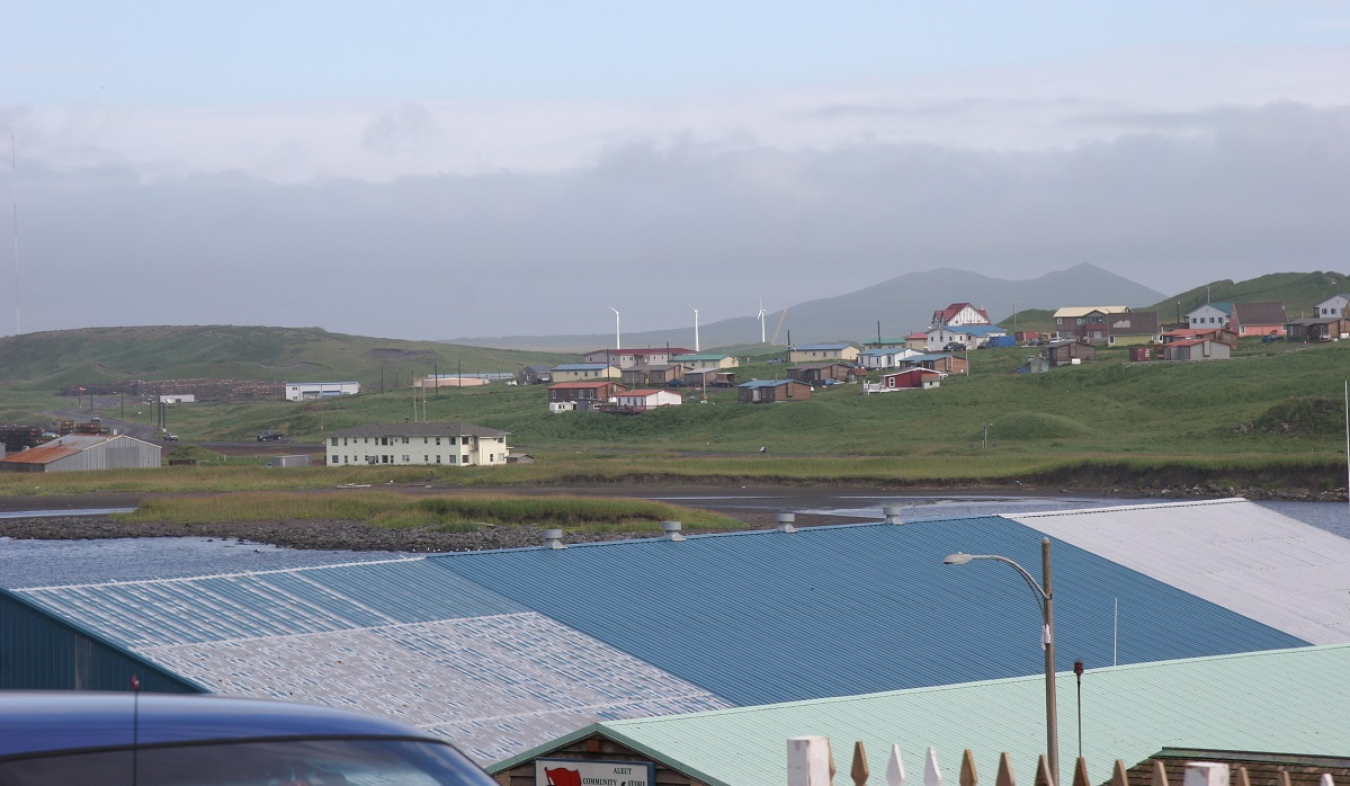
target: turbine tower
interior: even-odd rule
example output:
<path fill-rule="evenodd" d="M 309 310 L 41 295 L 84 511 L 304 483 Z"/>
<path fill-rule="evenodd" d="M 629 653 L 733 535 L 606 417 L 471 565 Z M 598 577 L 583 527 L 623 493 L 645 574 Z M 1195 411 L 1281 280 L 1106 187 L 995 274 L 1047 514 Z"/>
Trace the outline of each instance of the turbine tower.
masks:
<path fill-rule="evenodd" d="M 616 326 L 616 339 L 615 348 L 616 350 L 621 349 L 620 316 L 620 311 L 611 306 L 610 307 L 615 314 Z"/>
<path fill-rule="evenodd" d="M 766 312 L 762 304 L 762 300 L 761 298 L 759 310 L 758 309 L 757 318 L 760 322 L 761 328 L 761 344 L 766 343 L 766 328 L 765 324 Z"/>
<path fill-rule="evenodd" d="M 699 309 L 691 306 L 694 314 L 695 347 L 695 353 L 699 353 L 701 349 L 699 339 Z"/>

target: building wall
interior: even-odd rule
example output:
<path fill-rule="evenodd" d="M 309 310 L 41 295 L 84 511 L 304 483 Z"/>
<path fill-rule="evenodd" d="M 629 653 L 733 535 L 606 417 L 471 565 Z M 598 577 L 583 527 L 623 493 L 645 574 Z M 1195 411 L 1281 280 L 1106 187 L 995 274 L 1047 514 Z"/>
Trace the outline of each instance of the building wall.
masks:
<path fill-rule="evenodd" d="M 421 465 L 434 464 L 452 466 L 488 466 L 505 465 L 508 451 L 505 437 L 448 436 L 444 437 L 392 437 L 330 437 L 326 439 L 328 466 L 377 465 Z"/>
<path fill-rule="evenodd" d="M 191 683 L 126 651 L 121 650 L 38 608 L 25 599 L 6 590 L 0 589 L 0 652 L 0 690 L 81 690 L 130 691 L 132 675 L 140 679 L 141 689 L 149 692 L 198 693 L 202 691 Z"/>

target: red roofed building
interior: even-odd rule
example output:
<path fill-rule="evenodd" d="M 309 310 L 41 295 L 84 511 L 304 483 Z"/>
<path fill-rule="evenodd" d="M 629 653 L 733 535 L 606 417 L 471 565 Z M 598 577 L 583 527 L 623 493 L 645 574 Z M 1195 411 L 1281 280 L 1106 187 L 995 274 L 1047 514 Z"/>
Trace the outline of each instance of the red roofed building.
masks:
<path fill-rule="evenodd" d="M 946 326 L 975 325 L 973 324 L 987 325 L 992 324 L 986 311 L 975 307 L 968 303 L 953 303 L 944 309 L 938 310 L 933 313 L 930 330 Z"/>

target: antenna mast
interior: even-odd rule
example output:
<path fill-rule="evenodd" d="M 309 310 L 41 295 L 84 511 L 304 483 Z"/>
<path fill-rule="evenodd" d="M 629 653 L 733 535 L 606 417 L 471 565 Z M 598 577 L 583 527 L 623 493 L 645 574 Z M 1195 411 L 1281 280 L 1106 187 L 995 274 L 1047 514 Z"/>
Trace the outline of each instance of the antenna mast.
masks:
<path fill-rule="evenodd" d="M 18 190 L 16 140 L 15 135 L 11 133 L 11 152 L 13 181 L 13 209 L 12 213 L 14 264 L 14 290 L 15 312 L 15 335 L 21 334 L 20 290 L 19 269 L 19 245 L 17 199 Z"/>

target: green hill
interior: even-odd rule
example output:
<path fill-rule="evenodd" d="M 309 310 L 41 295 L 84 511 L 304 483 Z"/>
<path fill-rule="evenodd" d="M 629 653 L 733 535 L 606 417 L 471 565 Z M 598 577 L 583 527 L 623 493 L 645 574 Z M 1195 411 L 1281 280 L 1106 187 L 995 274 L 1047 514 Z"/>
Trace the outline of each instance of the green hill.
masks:
<path fill-rule="evenodd" d="M 1170 297 L 1150 307 L 1134 309 L 1140 311 L 1157 311 L 1161 321 L 1180 321 L 1178 313 L 1182 315 L 1207 302 L 1283 302 L 1290 319 L 1312 314 L 1313 306 L 1336 294 L 1350 291 L 1346 273 L 1327 272 L 1269 274 L 1245 281 L 1219 280 Z"/>
<path fill-rule="evenodd" d="M 428 341 L 417 342 L 330 333 L 318 328 L 284 328 L 245 326 L 160 326 L 100 328 L 34 333 L 0 338 L 0 385 L 20 390 L 53 391 L 72 384 L 179 378 L 210 378 L 294 382 L 356 380 L 365 388 L 378 390 L 382 379 L 388 388 L 407 386 L 414 374 L 512 372 L 531 364 L 553 365 L 573 357 L 551 353 L 475 348 Z"/>

